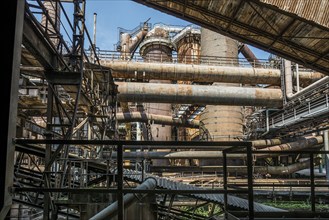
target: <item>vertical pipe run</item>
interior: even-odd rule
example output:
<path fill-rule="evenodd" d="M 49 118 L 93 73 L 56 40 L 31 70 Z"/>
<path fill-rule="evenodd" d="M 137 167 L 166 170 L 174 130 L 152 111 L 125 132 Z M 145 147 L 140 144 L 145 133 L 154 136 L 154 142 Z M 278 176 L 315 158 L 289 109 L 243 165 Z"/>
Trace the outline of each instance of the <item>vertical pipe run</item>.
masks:
<path fill-rule="evenodd" d="M 93 34 L 93 44 L 95 50 L 96 44 L 96 27 L 97 17 L 97 13 L 94 13 L 94 19 Z"/>
<path fill-rule="evenodd" d="M 287 99 L 293 95 L 293 91 L 292 76 L 291 65 L 291 61 L 285 59 L 284 62 L 284 68 L 285 90 L 286 95 Z"/>
<path fill-rule="evenodd" d="M 296 78 L 297 90 L 297 94 L 300 90 L 300 85 L 299 70 L 299 66 L 300 65 L 296 64 Z"/>
<path fill-rule="evenodd" d="M 96 27 L 97 17 L 97 13 L 94 13 L 94 17 L 93 32 L 93 40 L 92 47 L 93 47 L 91 51 L 91 57 L 92 55 L 91 59 L 93 63 L 96 63 L 96 58 L 95 60 L 96 54 L 93 53 L 96 53 Z M 91 74 L 93 75 L 93 71 Z"/>

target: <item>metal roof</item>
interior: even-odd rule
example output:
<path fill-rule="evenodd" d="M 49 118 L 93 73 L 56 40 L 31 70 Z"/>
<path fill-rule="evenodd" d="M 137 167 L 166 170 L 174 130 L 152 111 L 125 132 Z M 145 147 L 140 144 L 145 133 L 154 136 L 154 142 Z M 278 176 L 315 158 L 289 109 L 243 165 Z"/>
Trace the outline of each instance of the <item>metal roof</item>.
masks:
<path fill-rule="evenodd" d="M 325 0 L 300 1 L 296 0 L 287 1 L 285 0 L 219 0 L 168 0 L 164 1 L 154 0 L 133 0 L 137 2 L 202 26 L 245 43 L 247 43 L 272 53 L 291 60 L 310 68 L 324 73 L 329 75 L 329 46 L 328 42 L 329 36 L 329 1 Z"/>

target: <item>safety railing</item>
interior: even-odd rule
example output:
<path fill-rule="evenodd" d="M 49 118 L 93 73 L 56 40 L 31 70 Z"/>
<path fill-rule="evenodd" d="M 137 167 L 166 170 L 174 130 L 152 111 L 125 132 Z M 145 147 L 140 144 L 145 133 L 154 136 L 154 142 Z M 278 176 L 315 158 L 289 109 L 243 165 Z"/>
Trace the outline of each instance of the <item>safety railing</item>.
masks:
<path fill-rule="evenodd" d="M 274 69 L 280 69 L 280 66 L 269 61 L 265 59 L 255 62 L 251 63 L 247 59 L 243 58 L 235 58 L 221 57 L 211 56 L 189 55 L 178 55 L 177 53 L 173 53 L 171 59 L 168 60 L 168 54 L 155 54 L 149 53 L 148 56 L 158 55 L 161 58 L 156 61 L 158 63 L 165 63 L 172 63 L 176 64 L 180 63 L 191 64 L 205 65 L 228 66 L 253 67 L 260 64 L 261 68 Z M 133 57 L 128 56 L 116 51 L 104 50 L 97 50 L 97 54 L 101 61 L 105 62 L 112 61 L 122 61 L 127 60 L 125 61 L 140 62 L 155 62 L 151 59 L 147 59 L 147 57 L 143 57 L 136 52 Z M 87 54 L 90 54 L 90 51 L 86 51 Z M 163 55 L 163 60 L 161 57 Z"/>

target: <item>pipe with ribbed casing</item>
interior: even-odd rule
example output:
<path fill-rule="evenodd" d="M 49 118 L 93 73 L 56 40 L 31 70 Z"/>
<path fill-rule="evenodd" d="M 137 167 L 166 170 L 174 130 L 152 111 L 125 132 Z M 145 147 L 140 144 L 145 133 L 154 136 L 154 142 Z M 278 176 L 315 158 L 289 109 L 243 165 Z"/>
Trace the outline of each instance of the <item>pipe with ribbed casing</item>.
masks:
<path fill-rule="evenodd" d="M 111 68 L 113 77 L 116 78 L 149 79 L 168 80 L 190 81 L 199 82 L 223 82 L 232 83 L 255 84 L 262 84 L 281 85 L 280 70 L 276 69 L 249 68 L 241 67 L 217 66 L 182 64 L 160 63 L 127 62 L 115 61 L 108 62 L 103 60 L 102 65 L 108 68 Z M 304 85 L 308 85 L 324 76 L 320 73 L 314 72 L 299 72 L 300 83 Z"/>
<path fill-rule="evenodd" d="M 247 88 L 240 87 L 218 86 L 191 85 L 173 84 L 142 83 L 117 82 L 118 86 L 118 101 L 123 102 L 144 102 L 169 103 L 192 104 L 224 105 L 245 106 L 257 106 L 278 107 L 282 105 L 282 93 L 280 89 Z"/>
<path fill-rule="evenodd" d="M 199 126 L 199 121 L 197 120 L 189 121 L 182 118 L 173 118 L 170 116 L 162 115 L 158 115 L 142 112 L 125 112 L 123 113 L 118 113 L 116 114 L 116 118 L 118 122 L 145 122 L 145 123 L 149 122 L 152 124 L 156 124 L 169 125 L 185 127 L 198 128 Z"/>

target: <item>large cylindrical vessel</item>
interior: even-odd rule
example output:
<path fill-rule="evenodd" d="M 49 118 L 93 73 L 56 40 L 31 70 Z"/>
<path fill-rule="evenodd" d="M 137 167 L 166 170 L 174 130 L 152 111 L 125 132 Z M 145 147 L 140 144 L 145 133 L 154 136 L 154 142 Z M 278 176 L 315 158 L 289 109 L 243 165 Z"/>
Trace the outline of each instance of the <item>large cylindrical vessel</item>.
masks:
<path fill-rule="evenodd" d="M 214 141 L 228 141 L 237 140 L 243 136 L 243 121 L 242 106 L 207 105 L 200 118 L 201 126 L 203 126 L 200 130 L 200 137 L 206 139 Z M 223 63 L 234 63 L 238 57 L 238 43 L 234 40 L 229 38 L 207 29 L 203 28 L 201 30 L 201 55 L 203 58 L 203 62 L 206 62 L 208 56 L 212 56 L 221 57 L 218 59 L 223 59 Z M 212 85 L 217 85 L 235 87 L 239 87 L 241 84 L 225 83 L 215 83 Z M 201 161 L 201 165 L 210 165 L 215 163 L 215 161 Z"/>
<path fill-rule="evenodd" d="M 146 35 L 145 39 L 140 46 L 140 53 L 144 60 L 148 62 L 170 62 L 172 59 L 172 51 L 173 47 L 169 38 L 169 32 L 165 28 L 161 28 L 161 26 L 156 26 Z M 152 139 L 156 141 L 168 141 L 172 140 L 171 136 L 172 131 L 171 126 L 166 125 L 162 125 L 152 124 L 151 129 Z M 145 107 L 148 113 L 152 114 L 168 116 L 172 116 L 172 104 L 156 103 L 147 103 Z M 153 163 L 155 165 L 164 165 L 170 163 L 166 160 L 154 160 Z M 149 83 L 171 83 L 171 80 L 150 80 Z"/>

